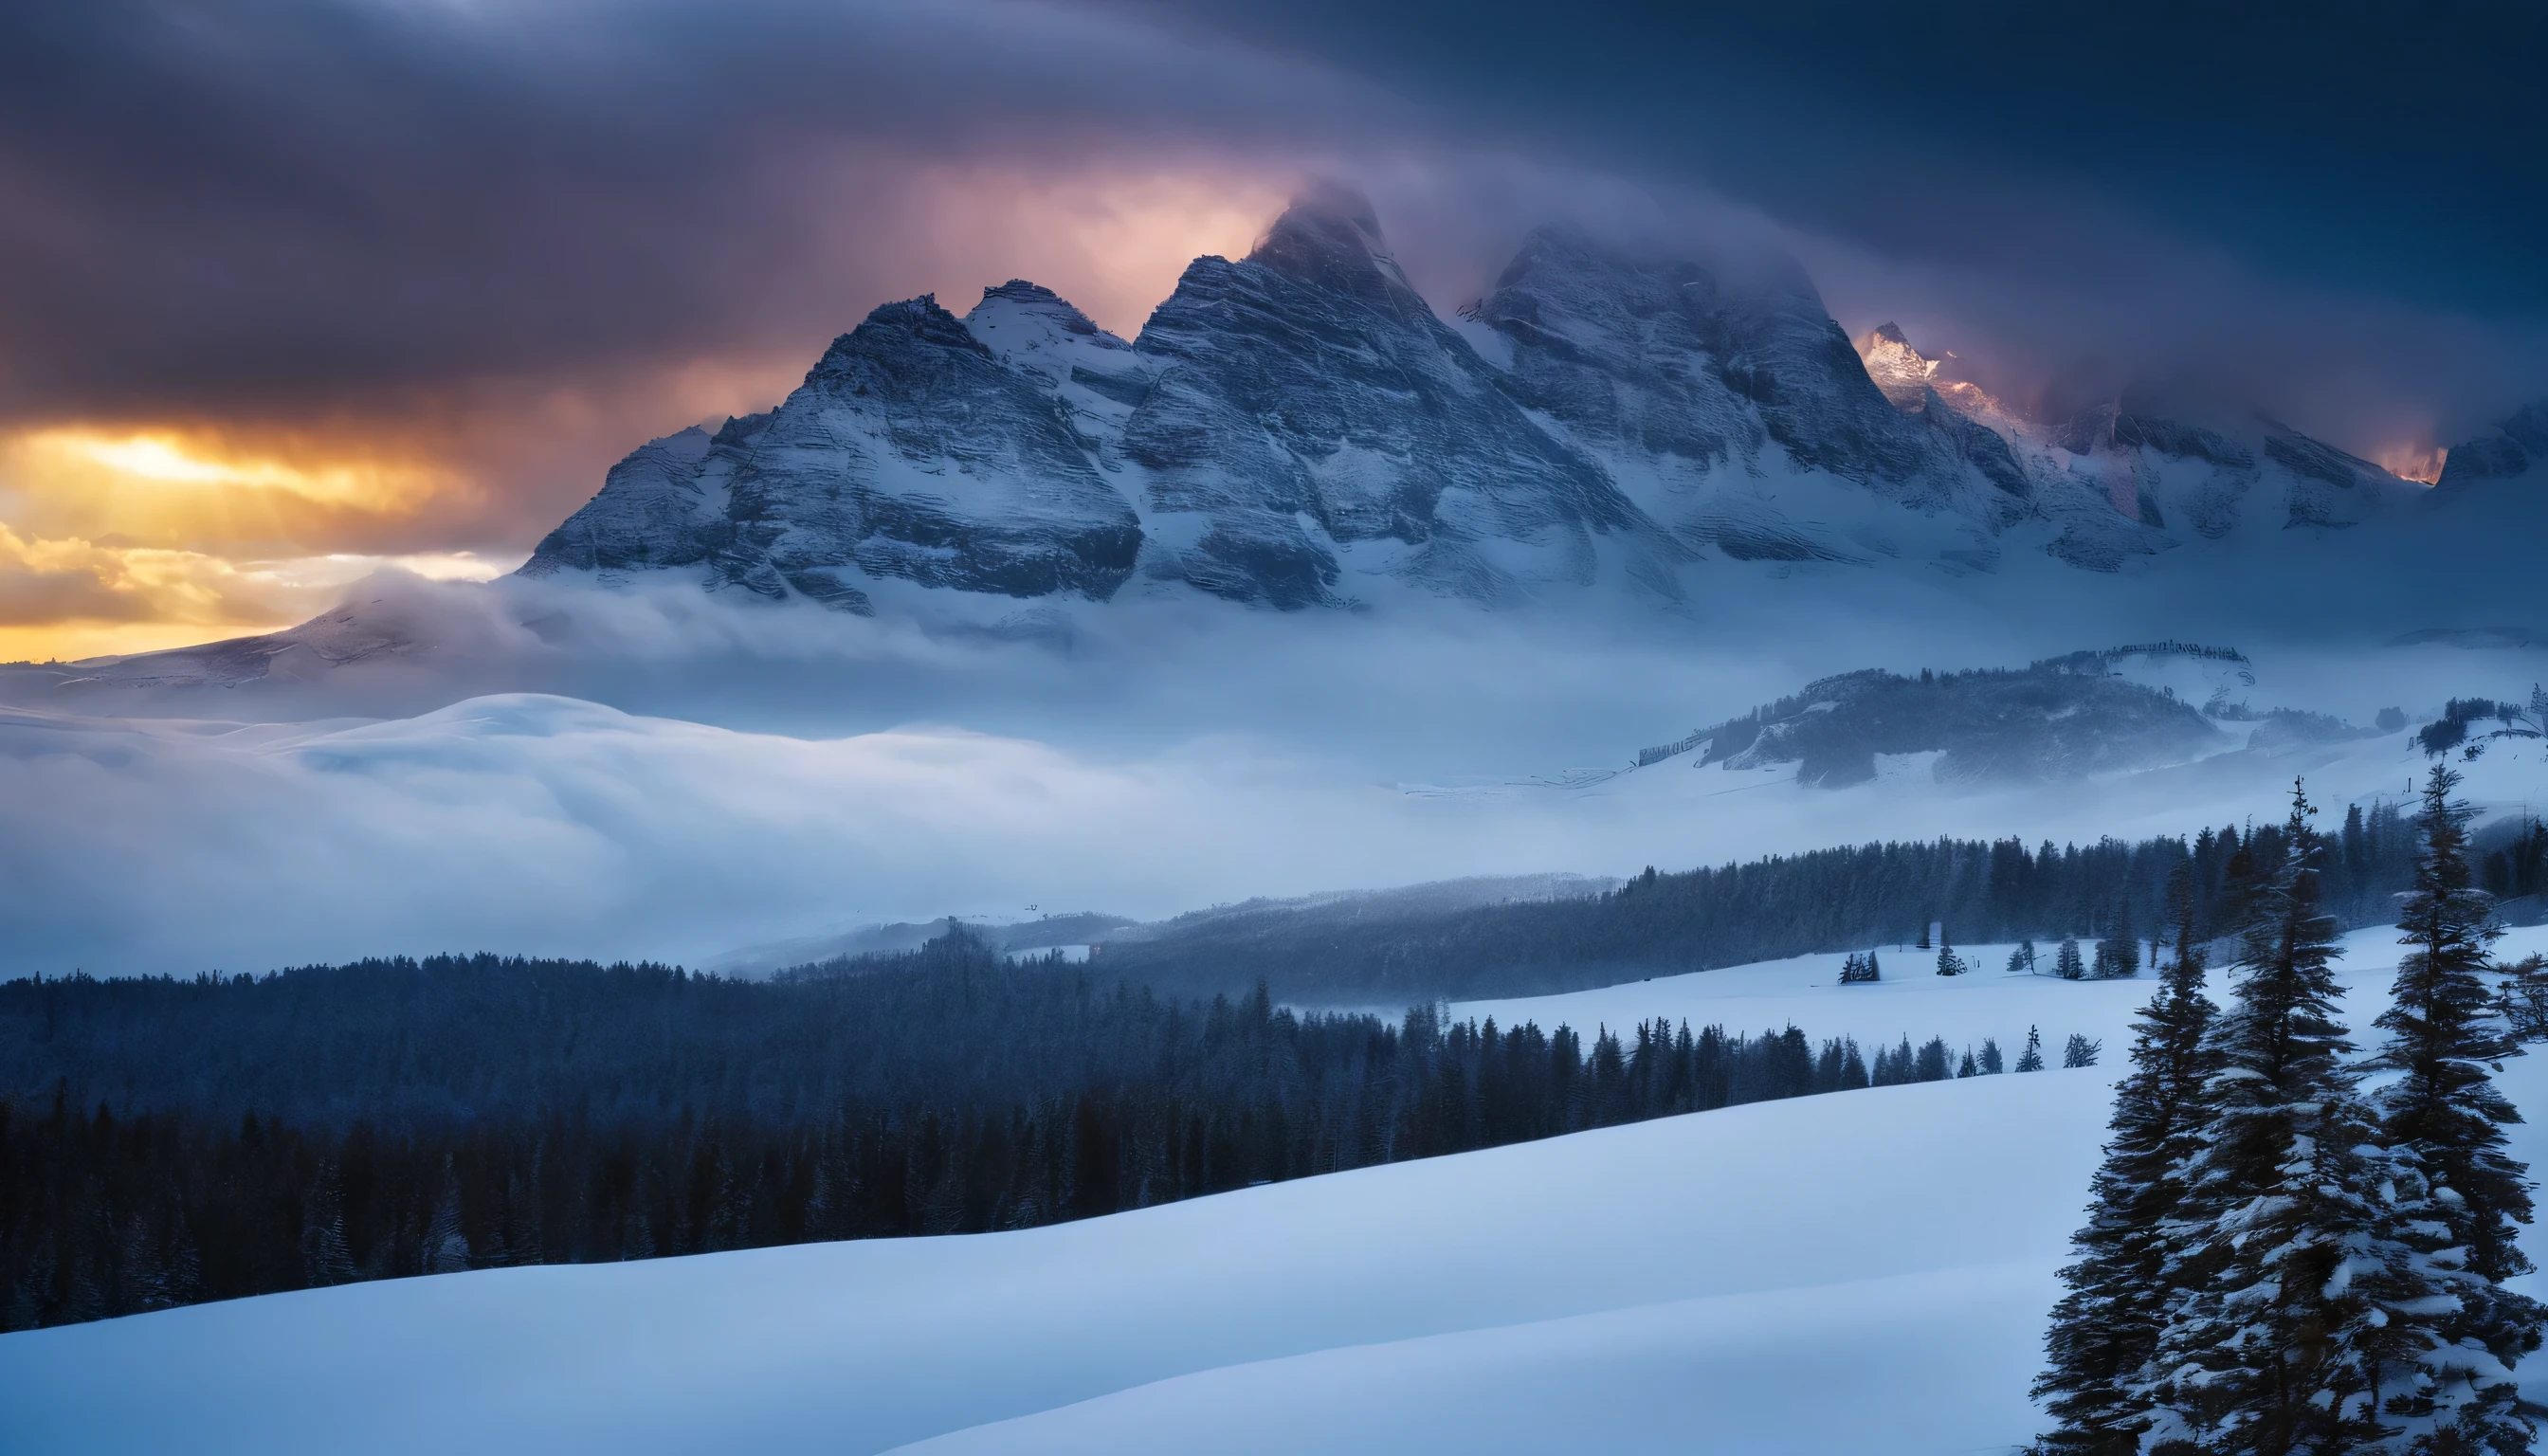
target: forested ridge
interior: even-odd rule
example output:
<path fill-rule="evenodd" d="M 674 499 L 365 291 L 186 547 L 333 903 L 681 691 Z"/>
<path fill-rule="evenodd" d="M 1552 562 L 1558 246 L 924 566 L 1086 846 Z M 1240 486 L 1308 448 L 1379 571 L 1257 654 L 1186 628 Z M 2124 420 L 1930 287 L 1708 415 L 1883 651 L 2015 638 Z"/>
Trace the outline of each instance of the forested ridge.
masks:
<path fill-rule="evenodd" d="M 1381 920 L 1275 908 L 1259 914 L 1223 914 L 1101 945 L 1098 956 L 1108 975 L 1186 993 L 1237 993 L 1261 980 L 1281 999 L 1330 1005 L 1392 1005 L 1426 999 L 1544 994 L 1795 956 L 1915 942 L 1935 922 L 1957 944 L 2107 937 L 2122 922 L 2155 923 L 2175 867 L 2188 866 L 2203 935 L 2224 934 L 2245 914 L 2239 885 L 2280 853 L 2280 825 L 2208 829 L 2195 836 L 2062 846 L 1948 839 L 1845 847 L 1668 873 L 1651 869 L 1603 895 L 1505 904 Z M 2383 921 L 2412 876 L 2413 833 L 2395 804 L 2352 809 L 2326 851 L 2327 903 L 2347 925 Z M 2526 873 L 2536 878 L 2539 847 L 2524 841 Z"/>

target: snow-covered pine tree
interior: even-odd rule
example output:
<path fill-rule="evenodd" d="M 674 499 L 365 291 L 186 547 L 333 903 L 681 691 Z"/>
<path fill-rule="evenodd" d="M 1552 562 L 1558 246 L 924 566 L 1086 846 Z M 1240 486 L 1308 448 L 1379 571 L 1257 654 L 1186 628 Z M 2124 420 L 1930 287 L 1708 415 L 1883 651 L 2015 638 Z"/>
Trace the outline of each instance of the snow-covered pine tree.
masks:
<path fill-rule="evenodd" d="M 2419 1341 L 2403 1318 L 2432 1308 L 2436 1295 L 2418 1254 L 2396 1236 L 2392 1185 L 2413 1183 L 2413 1169 L 2398 1169 L 2374 1142 L 2376 1128 L 2346 1058 L 2352 1047 L 2333 1012 L 2341 991 L 2328 968 L 2336 953 L 2337 924 L 2321 907 L 2312 810 L 2298 782 L 2277 860 L 2263 878 L 2241 933 L 2235 1004 L 2215 1021 L 2210 1049 L 2222 1060 L 2209 1092 L 2216 1109 L 2203 1141 L 2168 1174 L 2184 1187 L 2177 1214 L 2168 1221 L 2170 1306 L 2152 1366 L 2150 1452 L 2235 1456 L 2395 1450 L 2399 1431 L 2379 1416 L 2379 1375 Z M 2401 1188 L 2404 1203 L 2420 1200 L 2420 1188 Z"/>
<path fill-rule="evenodd" d="M 2055 975 L 2065 979 L 2080 980 L 2086 977 L 2086 967 L 2075 937 L 2064 937 L 2056 951 Z"/>
<path fill-rule="evenodd" d="M 2065 1046 L 2063 1064 L 2064 1068 L 2083 1068 L 2095 1066 L 2102 1049 L 2102 1043 L 2079 1033 L 2069 1034 Z"/>
<path fill-rule="evenodd" d="M 2507 1368 L 2540 1345 L 2546 1310 L 2500 1284 L 2532 1268 L 2514 1239 L 2533 1212 L 2524 1165 L 2505 1154 L 2502 1127 L 2521 1120 L 2489 1075 L 2514 1047 L 2496 1016 L 2486 978 L 2489 947 L 2502 932 L 2492 920 L 2492 897 L 2475 887 L 2467 856 L 2471 807 L 2450 797 L 2461 776 L 2438 762 L 2427 774 L 2418 826 L 2423 842 L 2412 891 L 2401 898 L 2400 943 L 2409 948 L 2401 961 L 2391 1007 L 2376 1023 L 2391 1035 L 2376 1061 L 2399 1074 L 2378 1096 L 2381 1129 L 2394 1160 L 2418 1174 L 2403 1183 L 2426 1194 L 2402 1235 L 2422 1255 L 2453 1309 L 2410 1320 L 2431 1342 L 2413 1367 L 2382 1382 L 2400 1386 L 2389 1412 L 2421 1451 L 2526 1453 L 2536 1431 L 2514 1409 L 2519 1395 Z"/>
<path fill-rule="evenodd" d="M 1978 1055 L 1980 1069 L 1984 1075 L 2001 1074 L 2004 1070 L 2003 1054 L 1994 1038 L 1985 1038 Z"/>
<path fill-rule="evenodd" d="M 2205 993 L 2204 946 L 2191 934 L 2197 903 L 2190 869 L 2181 864 L 2170 876 L 2169 903 L 2179 930 L 2177 954 L 2135 1029 L 2129 1070 L 2118 1085 L 2105 1160 L 2093 1181 L 2088 1223 L 2072 1238 L 2077 1260 L 2061 1272 L 2069 1291 L 2054 1308 L 2047 1337 L 2048 1366 L 2032 1392 L 2062 1424 L 2040 1440 L 2041 1452 L 2132 1456 L 2150 1417 L 2146 1375 L 2168 1308 L 2166 1223 L 2183 1190 L 2172 1171 L 2196 1149 L 2209 1119 L 2208 1084 L 2218 1065 L 2206 1040 L 2217 1009 Z"/>
<path fill-rule="evenodd" d="M 2043 1058 L 2040 1032 L 2036 1027 L 2031 1025 L 2026 1045 L 2014 1068 L 2018 1072 L 2033 1072 L 2045 1069 L 2045 1063 Z"/>
<path fill-rule="evenodd" d="M 1941 926 L 1939 938 L 1939 950 L 1936 973 L 1942 976 L 1959 976 L 1965 974 L 1968 968 L 1961 956 L 1953 949 Z"/>

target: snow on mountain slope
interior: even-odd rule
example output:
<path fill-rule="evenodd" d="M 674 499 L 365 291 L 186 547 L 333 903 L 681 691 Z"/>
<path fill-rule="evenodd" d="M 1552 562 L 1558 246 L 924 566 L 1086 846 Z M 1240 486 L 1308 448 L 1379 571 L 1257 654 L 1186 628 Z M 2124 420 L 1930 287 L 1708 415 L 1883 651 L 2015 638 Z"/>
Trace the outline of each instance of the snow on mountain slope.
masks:
<path fill-rule="evenodd" d="M 1155 512 L 1200 514 L 1199 528 L 1163 550 L 1154 570 L 1220 595 L 1286 606 L 1339 600 L 1337 550 L 1360 543 L 1379 570 L 1449 595 L 1503 602 L 1540 586 L 1592 585 L 1595 534 L 1648 535 L 1654 530 L 1592 462 L 1537 429 L 1499 386 L 1494 369 L 1436 317 L 1385 252 L 1377 222 L 1359 198 L 1333 197 L 1292 208 L 1245 260 L 1198 259 L 1143 327 L 1137 349 L 1159 366 L 1157 384 L 1132 413 L 1124 449 L 1150 471 L 1149 503 Z"/>
<path fill-rule="evenodd" d="M 1011 1233 L 815 1245 L 612 1265 L 496 1270 L 274 1296 L 0 1337 L 0 1428 L 13 1452 L 699 1452 L 743 1450 L 999 1452 L 1687 1450 L 1699 1438 L 1752 1453 L 1964 1452 L 2014 1446 L 2038 1427 L 2024 1395 L 2068 1233 L 2077 1221 L 2120 1060 L 2120 1023 L 2152 982 L 1942 981 L 1890 956 L 1885 983 L 1838 988 L 1822 968 L 1779 962 L 1619 988 L 1624 1012 L 1804 1027 L 1815 1036 L 2023 1035 L 2023 1018 L 2106 1034 L 2101 1067 L 1896 1087 L 1730 1109 L 1445 1158 L 1314 1178 L 1093 1221 Z M 2396 950 L 2376 931 L 2349 938 L 2347 1020 L 2362 1028 L 2377 1011 Z M 1608 1017 L 1607 990 L 1506 1005 L 1543 1023 Z M 2535 1114 L 2548 1116 L 2548 1057 L 2513 1061 L 2505 1085 Z M 2518 1156 L 2548 1156 L 2536 1122 L 2515 1131 Z"/>
<path fill-rule="evenodd" d="M 1885 553 L 1881 528 L 1838 529 L 1784 477 L 1826 477 L 1865 493 L 1875 519 L 1937 517 L 1948 542 L 1919 551 L 1988 552 L 1987 537 L 2024 514 L 2024 484 L 1996 436 L 1960 430 L 1954 416 L 1916 420 L 1888 407 L 1801 272 L 1732 289 L 1699 265 L 1627 255 L 1563 228 L 1533 231 L 1495 289 L 1469 317 L 1497 339 L 1504 387 L 1607 472 L 1690 553 L 1747 559 L 1865 562 Z"/>
<path fill-rule="evenodd" d="M 2245 524 L 2247 537 L 2297 528 L 2340 529 L 2400 515 L 2425 497 L 2424 488 L 2269 418 L 2257 417 L 2235 433 L 2128 410 L 2113 401 L 2052 421 L 2030 418 L 1960 377 L 1952 354 L 1932 358 L 1921 353 L 1898 326 L 1887 322 L 1855 342 L 1867 371 L 1898 410 L 1933 420 L 1956 418 L 2004 440 L 2040 516 L 2060 529 L 2047 550 L 2072 565 L 2113 572 L 2126 560 L 2230 534 Z"/>
<path fill-rule="evenodd" d="M 1101 600 L 1128 580 L 1141 541 L 1137 514 L 1092 460 L 1048 374 L 1009 364 L 963 323 L 926 297 L 882 307 L 832 346 L 795 393 L 773 413 L 730 421 L 710 439 L 693 429 L 647 447 L 615 469 L 601 494 L 543 541 L 524 570 L 537 577 L 571 569 L 621 575 L 633 570 L 704 565 L 708 582 L 774 598 L 793 593 L 853 610 L 867 609 L 864 580 L 893 577 L 957 590 L 1032 596 L 1066 591 Z M 1099 344 L 1103 337 L 1066 304 L 1014 283 L 984 308 L 1030 301 Z"/>

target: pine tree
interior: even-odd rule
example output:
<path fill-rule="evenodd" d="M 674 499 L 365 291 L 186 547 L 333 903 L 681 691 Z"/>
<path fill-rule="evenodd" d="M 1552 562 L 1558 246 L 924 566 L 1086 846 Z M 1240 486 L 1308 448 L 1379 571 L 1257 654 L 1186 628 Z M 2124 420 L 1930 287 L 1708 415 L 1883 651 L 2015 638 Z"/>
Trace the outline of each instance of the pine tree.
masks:
<path fill-rule="evenodd" d="M 2345 1058 L 2352 1047 L 2333 1012 L 2341 990 L 2330 972 L 2338 930 L 2320 904 L 2314 812 L 2296 783 L 2291 815 L 2241 933 L 2235 1006 L 2215 1022 L 2212 1048 L 2222 1063 L 2210 1086 L 2217 1109 L 2201 1144 L 2169 1173 L 2185 1187 L 2177 1215 L 2161 1227 L 2169 1242 L 2170 1308 L 2152 1365 L 2152 1450 L 2197 1448 L 2221 1455 L 2384 1451 L 2398 1432 L 2379 1417 L 2383 1371 L 2418 1341 L 2404 1317 L 2430 1307 L 2436 1293 L 2417 1255 L 2395 1235 L 2398 1208 L 2418 1201 L 2412 1168 L 2400 1170 L 2374 1145 L 2375 1128 Z"/>
<path fill-rule="evenodd" d="M 2062 1424 L 2040 1442 L 2042 1451 L 2131 1456 L 2149 1421 L 2146 1368 L 2154 1354 L 2168 1305 L 2166 1222 L 2184 1189 L 2170 1171 L 2194 1149 L 2209 1116 L 2207 1087 L 2217 1066 L 2206 1043 L 2217 1010 L 2205 992 L 2204 949 L 2191 933 L 2196 907 L 2192 874 L 2181 864 L 2170 878 L 2170 904 L 2179 929 L 2176 956 L 2135 1028 L 2129 1070 L 2118 1084 L 2105 1160 L 2092 1183 L 2089 1222 L 2072 1239 L 2077 1260 L 2061 1272 L 2069 1291 L 2055 1306 L 2047 1339 L 2048 1367 L 2032 1391 Z"/>
<path fill-rule="evenodd" d="M 2517 1226 L 2532 1216 L 2525 1166 L 2505 1154 L 2502 1128 L 2521 1119 L 2489 1076 L 2514 1047 L 2490 1013 L 2487 949 L 2502 932 L 2491 919 L 2492 900 L 2472 884 L 2466 828 L 2474 811 L 2450 797 L 2461 776 L 2438 763 L 2428 773 L 2418 826 L 2424 843 L 2399 923 L 2403 956 L 2390 1008 L 2376 1023 L 2391 1034 L 2376 1062 L 2400 1075 L 2378 1098 L 2383 1139 L 2426 1196 L 2407 1236 L 2456 1306 L 2447 1314 L 2419 1320 L 2428 1348 L 2406 1353 L 2418 1367 L 2401 1374 L 2406 1387 L 2391 1408 L 2403 1427 L 2433 1452 L 2526 1451 L 2534 1431 L 2512 1408 L 2519 1394 L 2506 1369 L 2540 1344 L 2544 1311 L 2534 1300 L 2501 1289 L 2501 1282 L 2532 1269 L 2515 1242 Z"/>
<path fill-rule="evenodd" d="M 2102 1049 L 2102 1043 L 2087 1037 L 2083 1034 L 2073 1033 L 2067 1038 L 2062 1064 L 2064 1068 L 2083 1068 L 2095 1066 Z"/>
<path fill-rule="evenodd" d="M 2014 1068 L 2018 1072 L 2032 1072 L 2046 1069 L 2042 1052 L 2040 1031 L 2031 1025 L 2027 1043 Z"/>
<path fill-rule="evenodd" d="M 430 1274 L 460 1272 L 469 1268 L 469 1246 L 462 1229 L 456 1179 L 453 1175 L 451 1158 L 446 1154 L 443 1164 L 442 1187 L 422 1238 L 421 1251 L 423 1272 Z"/>
<path fill-rule="evenodd" d="M 2054 974 L 2061 978 L 2075 981 L 2086 978 L 2086 968 L 2075 937 L 2065 937 L 2057 948 Z"/>
<path fill-rule="evenodd" d="M 2003 1054 L 1994 1038 L 1985 1038 L 1977 1057 L 1983 1074 L 2001 1074 L 2004 1070 Z"/>
<path fill-rule="evenodd" d="M 2097 945 L 2093 975 L 2099 979 L 2130 978 L 2138 973 L 2138 940 L 2132 918 L 2130 898 L 2128 893 L 2118 907 L 2114 932 Z"/>
<path fill-rule="evenodd" d="M 1936 974 L 1943 976 L 1960 976 L 1967 972 L 1967 965 L 1949 944 L 1942 928 L 1939 938 L 1939 949 Z"/>
<path fill-rule="evenodd" d="M 304 1280 L 310 1287 L 322 1287 L 351 1282 L 357 1275 L 344 1233 L 341 1185 L 334 1162 L 322 1159 L 305 1206 L 301 1248 Z"/>

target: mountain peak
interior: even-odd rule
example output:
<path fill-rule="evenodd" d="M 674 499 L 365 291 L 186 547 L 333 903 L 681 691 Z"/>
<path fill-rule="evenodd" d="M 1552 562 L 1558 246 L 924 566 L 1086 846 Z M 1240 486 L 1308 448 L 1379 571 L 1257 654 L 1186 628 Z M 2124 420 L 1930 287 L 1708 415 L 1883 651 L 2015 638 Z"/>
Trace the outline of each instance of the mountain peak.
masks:
<path fill-rule="evenodd" d="M 1302 193 L 1275 222 L 1245 260 L 1297 281 L 1377 304 L 1396 306 L 1420 302 L 1387 251 L 1376 214 L 1367 196 L 1342 184 L 1321 183 Z"/>
<path fill-rule="evenodd" d="M 1939 368 L 1939 361 L 1923 354 L 1911 344 L 1905 332 L 1894 322 L 1888 320 L 1853 342 L 1871 380 L 1896 409 L 1910 414 L 1924 411 L 1928 392 Z"/>
<path fill-rule="evenodd" d="M 989 354 L 957 318 L 941 306 L 933 293 L 878 306 L 849 334 L 839 337 L 815 368 L 818 374 L 864 352 L 922 344 L 985 355 Z"/>
<path fill-rule="evenodd" d="M 1088 316 L 1045 286 L 1021 279 L 1012 280 L 984 290 L 982 299 L 968 318 L 1012 310 L 1042 318 L 1063 332 L 1086 337 L 1097 337 L 1104 332 Z"/>

